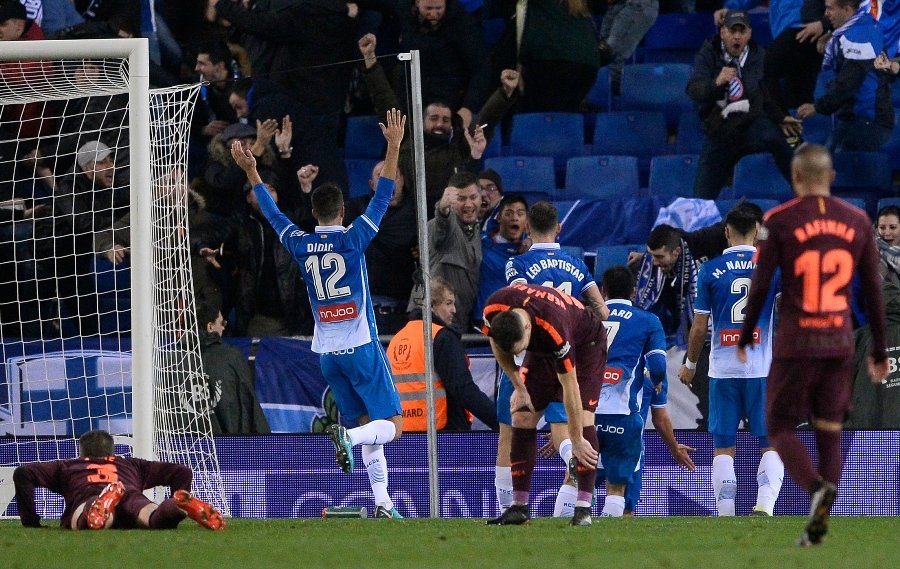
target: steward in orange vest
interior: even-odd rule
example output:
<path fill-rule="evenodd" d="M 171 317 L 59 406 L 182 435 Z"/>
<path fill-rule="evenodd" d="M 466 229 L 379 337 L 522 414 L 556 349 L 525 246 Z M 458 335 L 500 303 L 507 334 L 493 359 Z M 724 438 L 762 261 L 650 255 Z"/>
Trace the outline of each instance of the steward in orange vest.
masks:
<path fill-rule="evenodd" d="M 427 430 L 426 379 L 425 356 L 423 342 L 423 319 L 416 319 L 408 322 L 390 341 L 387 351 L 395 382 L 401 401 L 404 432 L 423 432 Z M 437 430 L 444 429 L 447 423 L 447 402 L 445 389 L 439 377 L 435 377 L 434 392 Z M 432 341 L 444 327 L 433 322 L 431 333 Z"/>
<path fill-rule="evenodd" d="M 469 411 L 492 429 L 498 428 L 495 403 L 475 384 L 468 367 L 468 362 L 459 334 L 445 324 L 440 318 L 433 314 L 432 334 L 435 374 L 435 393 L 436 429 L 451 431 L 466 431 L 472 429 Z M 392 339 L 387 348 L 387 354 L 401 400 L 404 432 L 422 432 L 427 431 L 424 352 L 421 311 L 411 312 L 411 320 Z"/>

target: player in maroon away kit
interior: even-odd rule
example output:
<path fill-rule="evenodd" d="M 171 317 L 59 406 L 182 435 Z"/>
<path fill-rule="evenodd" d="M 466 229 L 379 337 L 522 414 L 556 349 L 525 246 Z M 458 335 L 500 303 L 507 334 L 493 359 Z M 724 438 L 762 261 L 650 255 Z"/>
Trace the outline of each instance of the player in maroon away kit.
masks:
<path fill-rule="evenodd" d="M 114 442 L 111 434 L 101 430 L 92 430 L 79 437 L 80 456 L 76 459 L 33 463 L 20 466 L 13 473 L 18 511 L 24 527 L 41 527 L 40 518 L 35 509 L 34 488 L 41 487 L 61 495 L 66 503 L 60 522 L 62 527 L 73 529 L 135 528 L 166 529 L 174 528 L 186 517 L 190 517 L 203 527 L 213 530 L 225 529 L 224 517 L 213 507 L 190 494 L 192 471 L 185 466 L 172 463 L 145 460 L 114 455 Z M 173 496 L 158 504 L 152 502 L 141 492 L 157 486 L 169 486 Z"/>
<path fill-rule="evenodd" d="M 806 546 L 820 543 L 828 528 L 828 515 L 835 499 L 842 466 L 840 430 L 851 404 L 854 348 L 849 297 L 851 278 L 858 269 L 863 283 L 863 296 L 873 335 L 872 352 L 869 358 L 869 372 L 874 382 L 880 383 L 888 373 L 885 339 L 885 317 L 879 272 L 879 258 L 868 217 L 863 211 L 829 195 L 835 175 L 830 155 L 824 146 L 808 144 L 798 150 L 792 162 L 792 182 L 797 198 L 769 211 L 759 234 L 758 263 L 753 275 L 738 350 L 738 360 L 746 361 L 746 346 L 752 346 L 754 331 L 775 270 L 780 269 L 782 292 L 772 362 L 767 384 L 766 413 L 769 437 L 793 479 L 811 494 L 810 515 L 798 545 Z M 811 418 L 819 457 L 818 470 L 813 464 L 811 456 L 794 431 L 799 419 Z"/>
<path fill-rule="evenodd" d="M 594 422 L 594 413 L 598 402 L 607 352 L 606 331 L 600 318 L 576 299 L 549 287 L 526 284 L 517 284 L 500 289 L 488 298 L 484 311 L 484 319 L 494 355 L 515 388 L 510 402 L 512 415 L 511 461 L 513 484 L 513 504 L 499 517 L 488 521 L 489 524 L 522 524 L 530 520 L 529 495 L 536 454 L 536 425 L 550 401 L 564 402 L 574 459 L 578 462 L 575 473 L 578 489 L 572 525 L 583 526 L 591 524 L 591 503 L 598 459 L 598 440 Z M 515 358 L 524 352 L 524 361 L 517 362 Z"/>

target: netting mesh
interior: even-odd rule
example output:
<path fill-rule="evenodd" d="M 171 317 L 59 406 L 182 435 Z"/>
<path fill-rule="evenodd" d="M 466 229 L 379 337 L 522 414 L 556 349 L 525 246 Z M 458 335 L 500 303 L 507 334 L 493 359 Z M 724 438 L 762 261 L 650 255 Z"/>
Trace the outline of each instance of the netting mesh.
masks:
<path fill-rule="evenodd" d="M 190 120 L 199 85 L 150 92 L 150 156 L 133 158 L 150 161 L 152 207 L 147 219 L 133 219 L 127 58 L 55 61 L 0 62 L 0 342 L 3 366 L 0 375 L 0 450 L 0 514 L 15 515 L 15 507 L 6 509 L 13 495 L 11 470 L 23 462 L 75 457 L 75 439 L 89 429 L 103 428 L 116 435 L 117 443 L 128 445 L 142 427 L 132 421 L 134 405 L 153 405 L 153 445 L 157 458 L 189 465 L 195 473 L 194 491 L 221 509 L 227 509 L 214 446 L 194 311 L 188 226 L 188 195 L 185 169 Z M 152 321 L 152 334 L 152 401 L 132 401 L 132 376 L 138 382 L 142 374 L 132 373 L 132 302 L 152 303 Z M 150 282 L 132 282 L 131 239 L 152 241 Z M 57 517 L 62 511 L 60 500 L 46 499 L 42 516 Z"/>

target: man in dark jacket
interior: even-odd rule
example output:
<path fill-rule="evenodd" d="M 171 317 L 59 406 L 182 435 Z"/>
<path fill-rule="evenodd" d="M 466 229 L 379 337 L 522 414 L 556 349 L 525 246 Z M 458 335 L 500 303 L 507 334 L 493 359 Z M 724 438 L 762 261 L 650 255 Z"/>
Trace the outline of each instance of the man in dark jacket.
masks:
<path fill-rule="evenodd" d="M 302 2 L 281 0 L 258 0 L 249 9 L 239 0 L 209 0 L 209 6 L 215 8 L 219 16 L 229 21 L 240 36 L 240 43 L 246 47 L 250 57 L 255 77 L 275 81 L 294 97 L 305 112 L 299 116 L 291 116 L 295 131 L 303 134 L 306 147 L 318 149 L 322 158 L 311 161 L 321 167 L 330 180 L 343 187 L 347 185 L 346 174 L 337 144 L 341 110 L 349 87 L 353 63 L 345 63 L 353 59 L 357 6 L 338 0 L 307 0 Z"/>
<path fill-rule="evenodd" d="M 765 52 L 751 40 L 752 29 L 746 12 L 731 9 L 725 16 L 718 35 L 707 40 L 695 58 L 692 75 L 687 86 L 687 94 L 697 105 L 706 136 L 701 153 L 694 194 L 698 198 L 715 199 L 722 187 L 726 185 L 736 162 L 744 155 L 759 152 L 771 152 L 784 178 L 789 181 L 792 151 L 784 136 L 795 136 L 801 132 L 799 121 L 782 113 L 765 89 L 763 79 Z"/>
<path fill-rule="evenodd" d="M 851 413 L 844 428 L 851 429 L 900 429 L 900 372 L 896 363 L 900 353 L 900 288 L 896 284 L 885 282 L 882 288 L 884 298 L 887 324 L 886 328 L 888 352 L 889 372 L 885 382 L 880 385 L 873 384 L 869 376 L 867 365 L 867 354 L 871 352 L 872 333 L 868 324 L 855 332 L 856 345 L 855 370 L 856 370 Z"/>
<path fill-rule="evenodd" d="M 209 403 L 213 410 L 212 419 L 214 432 L 224 434 L 270 433 L 270 428 L 257 398 L 251 370 L 245 357 L 238 348 L 222 343 L 222 334 L 227 324 L 213 297 L 197 304 L 197 317 L 201 356 L 204 371 L 207 376 Z"/>
<path fill-rule="evenodd" d="M 237 218 L 238 228 L 235 242 L 225 248 L 236 250 L 237 273 L 233 285 L 235 289 L 234 298 L 236 316 L 235 331 L 236 335 L 261 336 L 277 336 L 308 335 L 312 333 L 313 321 L 308 299 L 299 266 L 294 262 L 290 252 L 282 246 L 277 235 L 263 217 L 252 188 L 247 188 L 246 195 L 248 206 Z M 278 201 L 280 182 L 275 174 L 263 173 L 263 180 L 273 198 Z"/>
<path fill-rule="evenodd" d="M 453 173 L 462 170 L 479 173 L 481 156 L 498 124 L 516 101 L 519 75 L 515 70 L 507 69 L 501 73 L 501 87 L 492 94 L 482 108 L 477 122 L 486 125 L 484 129 L 475 128 L 474 133 L 460 124 L 459 117 L 445 102 L 425 101 L 424 134 L 426 185 L 426 211 L 432 217 L 435 204 L 442 196 L 448 181 Z M 375 57 L 376 40 L 374 35 L 368 34 L 359 40 L 359 48 L 366 62 L 363 76 L 378 115 L 384 116 L 388 109 L 401 107 L 383 69 Z M 410 182 L 410 188 L 414 179 L 412 137 L 406 136 L 401 149 L 400 166 L 405 179 Z"/>

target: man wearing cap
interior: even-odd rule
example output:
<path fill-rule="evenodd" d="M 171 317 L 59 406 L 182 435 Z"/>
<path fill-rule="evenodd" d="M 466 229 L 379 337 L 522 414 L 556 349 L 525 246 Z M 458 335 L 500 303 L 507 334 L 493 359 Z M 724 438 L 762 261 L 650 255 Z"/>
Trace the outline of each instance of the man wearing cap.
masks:
<path fill-rule="evenodd" d="M 832 153 L 847 151 L 878 151 L 890 138 L 895 123 L 889 77 L 875 68 L 876 57 L 886 49 L 895 48 L 885 44 L 882 32 L 869 12 L 859 9 L 861 0 L 826 0 L 826 16 L 835 28 L 826 45 L 821 72 L 834 78 L 828 83 L 825 94 L 813 103 L 806 103 L 798 107 L 796 116 L 802 120 L 817 114 L 833 114 L 837 120 L 827 146 Z"/>
<path fill-rule="evenodd" d="M 59 177 L 55 198 L 56 205 L 62 215 L 69 216 L 75 235 L 76 253 L 96 253 L 104 256 L 115 265 L 121 263 L 128 254 L 129 239 L 128 218 L 130 203 L 130 191 L 128 185 L 115 185 L 115 156 L 113 150 L 99 140 L 92 140 L 81 145 L 76 152 L 74 171 Z"/>
<path fill-rule="evenodd" d="M 502 178 L 499 173 L 492 169 L 487 169 L 478 174 L 478 183 L 481 201 L 478 213 L 478 216 L 482 223 L 481 230 L 483 235 L 487 235 L 495 232 L 499 227 L 497 216 L 499 212 L 499 205 L 503 197 Z"/>
<path fill-rule="evenodd" d="M 701 152 L 694 193 L 697 198 L 715 199 L 723 186 L 727 185 L 734 166 L 743 155 L 760 152 L 770 152 L 782 174 L 789 182 L 792 151 L 784 137 L 800 135 L 801 127 L 799 121 L 783 113 L 763 86 L 764 50 L 753 42 L 751 25 L 746 12 L 739 10 L 729 10 L 724 17 L 718 33 L 706 41 L 695 58 L 692 74 L 686 89 L 688 96 L 696 103 L 706 136 Z"/>

